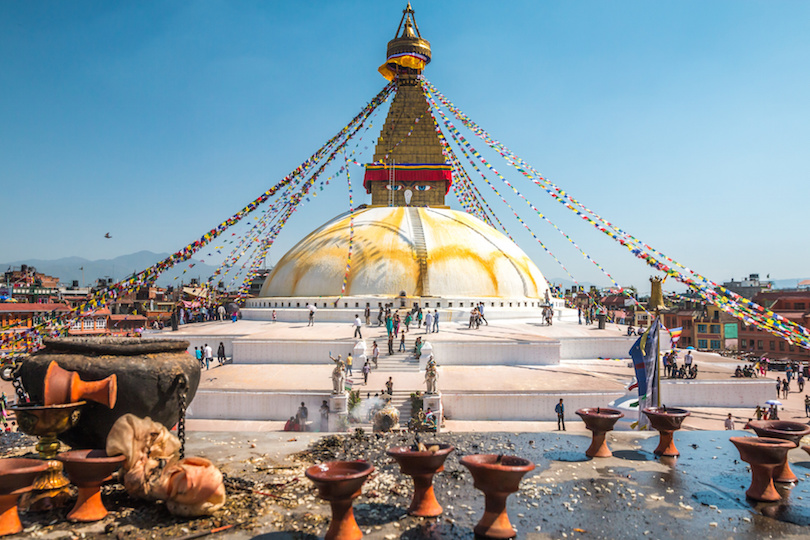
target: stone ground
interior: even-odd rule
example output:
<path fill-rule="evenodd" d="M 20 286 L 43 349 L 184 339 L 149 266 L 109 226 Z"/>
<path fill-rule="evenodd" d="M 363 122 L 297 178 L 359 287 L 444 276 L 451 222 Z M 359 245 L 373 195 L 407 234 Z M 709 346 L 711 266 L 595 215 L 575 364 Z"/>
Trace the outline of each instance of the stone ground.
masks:
<path fill-rule="evenodd" d="M 234 526 L 214 537 L 232 539 L 264 539 L 313 538 L 324 535 L 330 512 L 303 473 L 307 465 L 335 459 L 366 459 L 377 468 L 354 503 L 357 520 L 369 539 L 473 539 L 472 528 L 483 512 L 483 495 L 473 487 L 471 476 L 457 459 L 471 453 L 511 453 L 532 460 L 538 467 L 524 478 L 519 492 L 509 497 L 508 512 L 520 538 L 687 538 L 806 538 L 810 530 L 810 458 L 799 449 L 789 456 L 799 481 L 795 486 L 779 486 L 784 500 L 770 504 L 748 502 L 744 494 L 751 477 L 728 437 L 746 432 L 681 431 L 675 436 L 682 458 L 669 461 L 655 459 L 651 452 L 657 441 L 656 435 L 614 431 L 608 438 L 615 456 L 591 461 L 583 455 L 590 438 L 584 433 L 535 432 L 441 433 L 434 439 L 457 447 L 433 482 L 445 514 L 435 519 L 412 518 L 405 513 L 412 493 L 411 482 L 400 475 L 397 464 L 384 454 L 387 447 L 412 443 L 411 437 L 394 434 L 363 436 L 320 436 L 313 434 L 199 432 L 190 434 L 187 454 L 207 457 L 220 466 L 227 477 L 229 503 L 213 517 L 185 521 L 168 515 L 162 505 L 133 502 L 119 488 L 105 487 L 104 500 L 112 513 L 96 524 L 74 525 L 64 522 L 65 509 L 21 516 L 27 531 L 12 538 L 176 538 L 230 525 Z M 17 455 L 31 449 L 22 441 L 15 441 L 2 455 Z"/>

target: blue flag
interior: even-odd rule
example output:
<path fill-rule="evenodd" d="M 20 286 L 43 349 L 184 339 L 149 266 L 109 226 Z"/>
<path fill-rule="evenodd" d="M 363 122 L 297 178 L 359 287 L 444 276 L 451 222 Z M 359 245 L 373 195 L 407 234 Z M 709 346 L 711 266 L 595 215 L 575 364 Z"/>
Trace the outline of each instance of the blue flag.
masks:
<path fill-rule="evenodd" d="M 634 366 L 638 388 L 639 402 L 639 425 L 646 425 L 646 418 L 641 411 L 648 406 L 655 406 L 657 401 L 657 370 L 658 366 L 657 357 L 660 321 L 656 319 L 648 330 L 639 337 L 629 351 Z"/>

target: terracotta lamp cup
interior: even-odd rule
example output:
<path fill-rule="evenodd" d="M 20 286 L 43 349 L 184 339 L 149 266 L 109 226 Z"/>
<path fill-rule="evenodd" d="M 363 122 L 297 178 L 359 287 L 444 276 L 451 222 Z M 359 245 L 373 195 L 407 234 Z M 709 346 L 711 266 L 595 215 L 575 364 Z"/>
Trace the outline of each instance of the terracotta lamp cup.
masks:
<path fill-rule="evenodd" d="M 676 457 L 680 455 L 674 443 L 673 432 L 680 429 L 682 423 L 686 417 L 690 415 L 690 412 L 684 409 L 677 408 L 657 407 L 643 408 L 643 413 L 647 416 L 653 428 L 659 432 L 659 443 L 653 454 L 659 456 L 669 456 Z"/>
<path fill-rule="evenodd" d="M 606 436 L 607 432 L 613 430 L 615 424 L 620 418 L 624 417 L 624 413 L 617 409 L 602 407 L 595 408 L 584 408 L 576 410 L 576 414 L 581 417 L 588 430 L 592 431 L 592 443 L 585 453 L 589 457 L 611 457 L 612 453 L 608 447 L 606 441 Z"/>
<path fill-rule="evenodd" d="M 789 441 L 793 443 L 793 448 L 798 447 L 800 439 L 810 433 L 810 426 L 797 422 L 774 420 L 761 420 L 757 421 L 751 421 L 747 424 L 756 432 L 759 437 L 766 437 L 780 439 Z M 789 483 L 798 481 L 798 479 L 792 471 L 787 460 L 787 454 L 785 454 L 785 459 L 783 463 L 774 470 L 774 481 L 782 483 Z"/>
<path fill-rule="evenodd" d="M 509 494 L 518 491 L 520 482 L 523 476 L 534 469 L 535 465 L 529 460 L 515 456 L 509 456 L 490 454 L 475 454 L 462 457 L 459 462 L 469 469 L 474 479 L 474 486 L 485 493 L 485 509 L 484 514 L 474 529 L 474 533 L 480 537 L 500 539 L 514 538 L 517 533 L 510 523 L 506 509 L 506 502 Z"/>
<path fill-rule="evenodd" d="M 100 487 L 116 471 L 122 466 L 127 458 L 123 455 L 109 457 L 104 450 L 88 450 L 74 450 L 61 453 L 56 458 L 63 462 L 65 471 L 70 481 L 78 487 L 78 499 L 73 508 L 67 516 L 70 521 L 88 522 L 102 520 L 108 513 L 101 500 Z"/>
<path fill-rule="evenodd" d="M 360 495 L 362 486 L 374 469 L 372 465 L 363 461 L 346 462 L 342 461 L 333 461 L 309 467 L 305 472 L 306 476 L 315 484 L 321 498 L 329 502 L 332 510 L 332 519 L 324 540 L 359 540 L 363 535 L 355 520 L 352 505 L 353 500 Z"/>
<path fill-rule="evenodd" d="M 444 470 L 444 463 L 447 457 L 454 449 L 453 445 L 445 444 L 438 444 L 438 451 L 414 451 L 408 446 L 393 447 L 387 450 L 387 454 L 397 461 L 403 474 L 413 477 L 414 487 L 414 495 L 408 511 L 411 515 L 422 517 L 435 517 L 442 514 L 443 509 L 436 499 L 432 482 L 435 474 Z"/>
<path fill-rule="evenodd" d="M 44 381 L 43 401 L 46 406 L 68 403 L 72 403 L 83 400 L 90 400 L 101 404 L 112 410 L 117 400 L 117 376 L 113 374 L 99 381 L 83 381 L 77 372 L 63 369 L 54 361 L 49 364 Z"/>
<path fill-rule="evenodd" d="M 23 530 L 19 516 L 17 506 L 18 499 L 20 495 L 31 490 L 36 477 L 47 469 L 48 464 L 42 460 L 27 458 L 6 458 L 0 460 L 0 536 L 18 533 Z"/>
<path fill-rule="evenodd" d="M 732 437 L 728 439 L 737 447 L 742 460 L 750 464 L 752 475 L 752 484 L 746 492 L 746 496 L 754 500 L 768 502 L 779 501 L 781 498 L 774 485 L 773 480 L 774 470 L 783 463 L 789 450 L 795 447 L 790 441 L 775 438 L 755 437 Z"/>

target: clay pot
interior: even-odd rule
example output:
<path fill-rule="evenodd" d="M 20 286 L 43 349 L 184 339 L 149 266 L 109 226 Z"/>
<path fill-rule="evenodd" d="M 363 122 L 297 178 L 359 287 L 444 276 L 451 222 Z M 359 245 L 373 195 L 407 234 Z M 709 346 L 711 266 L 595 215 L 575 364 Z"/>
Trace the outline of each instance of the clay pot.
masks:
<path fill-rule="evenodd" d="M 39 459 L 21 458 L 5 458 L 0 460 L 0 536 L 18 533 L 23 530 L 19 516 L 17 506 L 18 499 L 20 495 L 31 490 L 36 477 L 47 469 L 48 463 Z"/>
<path fill-rule="evenodd" d="M 756 421 L 751 421 L 747 424 L 761 437 L 767 437 L 785 440 L 792 442 L 794 448 L 798 447 L 800 439 L 810 433 L 810 426 L 797 422 L 774 420 L 760 420 Z M 787 460 L 787 453 L 784 462 L 774 470 L 774 481 L 782 483 L 791 483 L 799 480 L 792 471 Z"/>
<path fill-rule="evenodd" d="M 108 408 L 114 407 L 117 397 L 117 378 L 115 374 L 99 381 L 86 382 L 82 380 L 77 372 L 64 370 L 54 361 L 48 366 L 44 382 L 43 401 L 46 406 L 59 404 L 72 403 L 79 401 L 88 400 L 104 405 Z"/>
<path fill-rule="evenodd" d="M 643 413 L 647 416 L 653 428 L 659 431 L 659 444 L 653 454 L 660 456 L 679 456 L 680 454 L 675 445 L 673 435 L 675 431 L 679 430 L 684 419 L 691 413 L 684 409 L 677 408 L 657 407 L 643 408 Z"/>
<path fill-rule="evenodd" d="M 517 533 L 510 523 L 506 509 L 506 502 L 509 494 L 518 491 L 520 482 L 524 475 L 534 469 L 535 465 L 529 460 L 515 456 L 509 456 L 490 454 L 475 454 L 462 457 L 459 462 L 469 469 L 474 479 L 474 486 L 485 494 L 485 510 L 481 519 L 474 528 L 474 533 L 478 536 L 487 538 L 506 539 L 515 537 Z"/>
<path fill-rule="evenodd" d="M 60 439 L 75 448 L 104 448 L 109 431 L 116 420 L 128 412 L 140 418 L 149 417 L 170 429 L 176 424 L 180 415 L 179 388 L 187 384 L 186 404 L 191 404 L 200 380 L 200 364 L 187 350 L 188 342 L 178 340 L 113 337 L 77 338 L 43 338 L 45 348 L 30 356 L 19 370 L 25 387 L 34 402 L 44 403 L 44 382 L 51 362 L 56 361 L 62 370 L 75 371 L 83 381 L 98 381 L 116 374 L 118 391 L 116 403 L 112 409 L 97 403 L 88 403 L 78 424 L 73 428 L 60 435 Z"/>
<path fill-rule="evenodd" d="M 453 445 L 445 444 L 439 444 L 436 452 L 426 451 L 415 451 L 407 446 L 395 447 L 388 449 L 387 454 L 397 461 L 403 474 L 413 477 L 414 487 L 414 495 L 408 511 L 411 515 L 422 517 L 435 517 L 441 515 L 443 511 L 435 496 L 432 481 L 435 474 L 444 470 L 444 463 L 447 457 L 454 449 Z"/>
<path fill-rule="evenodd" d="M 100 487 L 105 481 L 109 480 L 111 475 L 121 467 L 126 459 L 123 455 L 109 457 L 104 450 L 74 450 L 61 453 L 56 457 L 64 463 L 64 469 L 70 481 L 78 487 L 78 498 L 73 508 L 67 516 L 70 521 L 88 522 L 102 520 L 108 513 L 101 500 Z"/>
<path fill-rule="evenodd" d="M 580 416 L 584 422 L 588 430 L 592 431 L 592 443 L 585 453 L 589 457 L 611 457 L 612 453 L 608 447 L 606 441 L 606 433 L 614 428 L 615 423 L 624 416 L 620 410 L 611 408 L 601 407 L 595 408 L 584 408 L 576 410 L 576 414 Z"/>
<path fill-rule="evenodd" d="M 775 469 L 783 463 L 789 450 L 795 447 L 790 441 L 775 438 L 753 437 L 732 437 L 728 439 L 737 447 L 742 460 L 750 464 L 752 475 L 752 484 L 746 492 L 747 497 L 757 501 L 772 502 L 782 499 L 773 484 L 773 476 Z"/>
<path fill-rule="evenodd" d="M 346 462 L 340 461 L 333 461 L 310 467 L 306 470 L 305 474 L 315 485 L 319 492 L 320 497 L 329 502 L 332 510 L 332 519 L 324 540 L 358 540 L 363 536 L 355 520 L 352 505 L 353 500 L 361 494 L 361 488 L 363 484 L 374 469 L 372 465 L 363 461 Z"/>

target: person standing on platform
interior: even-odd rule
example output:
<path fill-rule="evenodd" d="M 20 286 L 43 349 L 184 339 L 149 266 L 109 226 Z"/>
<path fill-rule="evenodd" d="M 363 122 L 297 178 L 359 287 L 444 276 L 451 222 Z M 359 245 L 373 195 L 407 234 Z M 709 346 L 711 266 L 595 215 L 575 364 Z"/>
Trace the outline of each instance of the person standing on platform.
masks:
<path fill-rule="evenodd" d="M 329 407 L 326 400 L 323 400 L 321 406 L 319 410 L 320 414 L 320 431 L 324 432 L 328 431 L 328 425 Z"/>
<path fill-rule="evenodd" d="M 355 327 L 354 338 L 357 338 L 362 339 L 362 333 L 361 331 L 362 323 L 359 317 L 356 313 L 355 318 L 354 325 Z"/>
<path fill-rule="evenodd" d="M 209 369 L 211 361 L 213 360 L 213 349 L 207 344 L 205 344 L 203 350 L 203 355 L 205 363 L 206 369 L 207 370 Z"/>
<path fill-rule="evenodd" d="M 350 352 L 347 356 L 346 361 L 346 372 L 347 376 L 353 376 L 352 368 L 353 362 L 353 358 L 351 353 Z"/>
<path fill-rule="evenodd" d="M 394 354 L 393 346 L 394 340 L 394 338 L 393 333 L 389 333 L 388 338 L 388 352 L 389 356 Z"/>
<path fill-rule="evenodd" d="M 806 393 L 804 401 L 805 407 L 806 417 L 810 417 L 810 397 Z"/>
<path fill-rule="evenodd" d="M 366 361 L 363 366 L 362 371 L 364 378 L 364 384 L 365 386 L 368 382 L 368 376 L 370 372 L 371 369 L 369 365 L 368 361 Z"/>
<path fill-rule="evenodd" d="M 725 420 L 724 427 L 725 425 L 725 430 L 734 430 L 735 426 L 733 418 L 731 413 L 727 413 L 729 414 Z"/>
<path fill-rule="evenodd" d="M 391 396 L 393 395 L 393 382 L 392 377 L 389 377 L 389 379 L 385 384 L 386 388 L 386 392 Z"/>
<path fill-rule="evenodd" d="M 557 418 L 558 430 L 565 430 L 564 417 L 564 408 L 563 399 L 561 398 L 558 403 L 555 407 L 555 413 L 557 414 Z"/>
<path fill-rule="evenodd" d="M 371 311 L 369 303 L 366 303 L 364 314 L 365 322 L 366 326 L 370 326 L 370 321 Z"/>
<path fill-rule="evenodd" d="M 220 342 L 217 353 L 219 365 L 224 365 L 226 358 L 225 351 L 225 347 L 223 342 Z"/>
<path fill-rule="evenodd" d="M 430 333 L 432 328 L 433 318 L 433 314 L 428 309 L 427 312 L 425 316 L 425 333 Z"/>
<path fill-rule="evenodd" d="M 405 352 L 405 333 L 404 330 L 401 334 L 400 344 L 398 350 L 398 352 Z"/>
<path fill-rule="evenodd" d="M 481 301 L 478 306 L 478 311 L 480 320 L 483 321 L 488 327 L 488 322 L 484 316 L 484 309 L 485 305 L 483 301 Z"/>
<path fill-rule="evenodd" d="M 372 360 L 374 365 L 374 369 L 378 367 L 379 352 L 379 348 L 378 345 L 376 341 L 373 341 L 372 356 Z"/>
<path fill-rule="evenodd" d="M 195 347 L 195 351 L 194 353 L 196 358 L 200 364 L 201 367 L 204 367 L 203 356 L 203 354 L 199 347 Z"/>
<path fill-rule="evenodd" d="M 438 334 L 439 330 L 439 317 L 438 310 L 434 308 L 433 319 L 433 332 Z"/>

